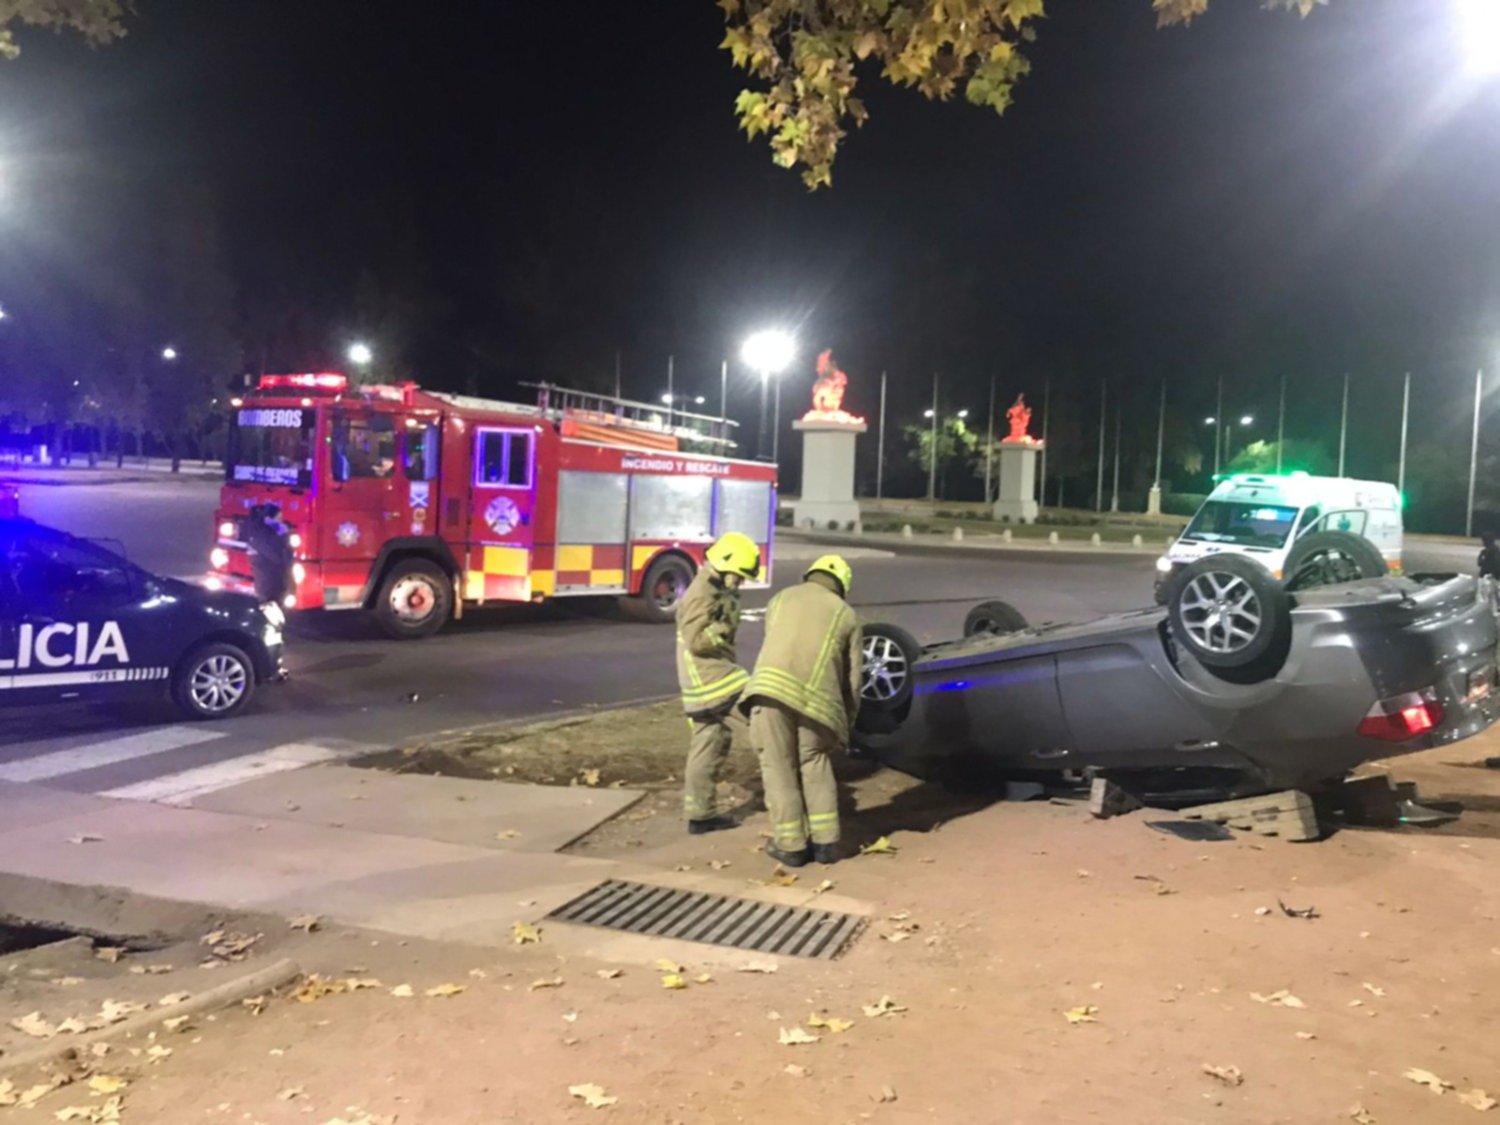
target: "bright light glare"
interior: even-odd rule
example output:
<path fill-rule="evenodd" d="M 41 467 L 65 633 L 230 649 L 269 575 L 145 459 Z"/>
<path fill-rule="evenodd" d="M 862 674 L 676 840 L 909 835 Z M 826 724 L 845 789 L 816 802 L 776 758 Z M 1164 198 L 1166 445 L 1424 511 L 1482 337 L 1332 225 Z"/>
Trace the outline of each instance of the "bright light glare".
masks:
<path fill-rule="evenodd" d="M 928 409 L 923 412 L 923 417 L 930 419 L 934 417 L 934 412 L 932 409 Z"/>
<path fill-rule="evenodd" d="M 673 400 L 673 395 L 665 393 L 661 395 L 661 403 L 670 405 Z"/>
<path fill-rule="evenodd" d="M 746 365 L 766 376 L 779 374 L 789 366 L 795 357 L 795 343 L 789 335 L 783 332 L 771 330 L 759 332 L 749 337 L 743 345 L 741 355 Z"/>
<path fill-rule="evenodd" d="M 966 409 L 958 411 L 957 417 L 961 419 L 966 419 L 969 415 L 969 411 Z"/>
<path fill-rule="evenodd" d="M 1249 426 L 1253 424 L 1254 420 L 1253 416 L 1249 415 L 1245 415 L 1240 417 L 1240 425 L 1245 426 Z"/>
<path fill-rule="evenodd" d="M 1217 419 L 1211 416 L 1204 419 L 1204 425 L 1212 425 L 1216 424 Z"/>
<path fill-rule="evenodd" d="M 367 365 L 373 360 L 373 350 L 365 343 L 354 343 L 348 348 L 347 355 L 349 361 L 357 365 Z"/>
<path fill-rule="evenodd" d="M 172 361 L 178 358 L 178 353 L 175 348 L 171 346 L 166 346 L 161 353 L 163 360 Z"/>
<path fill-rule="evenodd" d="M 1500 4 L 1493 0 L 1454 0 L 1454 12 L 1457 29 L 1470 69 L 1477 74 L 1488 76 L 1500 74 Z"/>

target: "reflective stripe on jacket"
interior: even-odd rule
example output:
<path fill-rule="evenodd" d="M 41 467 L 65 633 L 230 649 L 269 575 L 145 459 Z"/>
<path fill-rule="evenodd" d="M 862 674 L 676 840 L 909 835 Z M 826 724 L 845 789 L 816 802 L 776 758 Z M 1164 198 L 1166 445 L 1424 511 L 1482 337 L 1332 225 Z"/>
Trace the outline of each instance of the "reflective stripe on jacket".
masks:
<path fill-rule="evenodd" d="M 689 716 L 709 714 L 723 710 L 734 702 L 750 676 L 737 664 L 735 647 L 740 615 L 739 594 L 722 584 L 710 566 L 701 567 L 677 608 L 677 668 L 684 709 Z"/>
<path fill-rule="evenodd" d="M 862 631 L 855 613 L 838 594 L 814 579 L 782 591 L 771 602 L 767 612 L 765 640 L 743 698 L 747 701 L 760 697 L 775 700 L 824 727 L 846 743 L 859 706 L 862 665 Z"/>

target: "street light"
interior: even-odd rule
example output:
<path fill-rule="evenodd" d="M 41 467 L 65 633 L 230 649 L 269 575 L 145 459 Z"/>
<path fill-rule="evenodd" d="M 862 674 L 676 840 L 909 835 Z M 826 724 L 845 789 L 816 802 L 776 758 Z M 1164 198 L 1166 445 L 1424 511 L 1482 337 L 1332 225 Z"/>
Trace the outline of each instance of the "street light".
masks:
<path fill-rule="evenodd" d="M 373 359 L 373 351 L 368 345 L 362 342 L 357 342 L 350 345 L 346 353 L 349 361 L 357 366 L 364 367 L 371 363 Z"/>
<path fill-rule="evenodd" d="M 794 361 L 796 349 L 795 341 L 789 334 L 776 330 L 766 330 L 755 333 L 746 339 L 741 350 L 741 358 L 747 365 L 760 374 L 762 383 L 761 428 L 758 443 L 758 451 L 764 451 L 767 394 L 771 377 L 782 373 Z M 779 411 L 780 385 L 778 381 L 775 399 L 775 420 L 772 433 L 772 462 L 777 462 L 779 450 Z"/>
<path fill-rule="evenodd" d="M 1454 0 L 1454 10 L 1458 34 L 1463 46 L 1468 68 L 1477 75 L 1484 77 L 1500 74 L 1500 6 L 1492 0 Z"/>
<path fill-rule="evenodd" d="M 1254 420 L 1253 416 L 1249 415 L 1242 415 L 1239 420 L 1239 424 L 1243 427 L 1247 427 L 1253 424 Z"/>
<path fill-rule="evenodd" d="M 161 355 L 163 360 L 170 362 L 178 359 L 178 353 L 175 348 L 169 345 L 163 349 Z"/>

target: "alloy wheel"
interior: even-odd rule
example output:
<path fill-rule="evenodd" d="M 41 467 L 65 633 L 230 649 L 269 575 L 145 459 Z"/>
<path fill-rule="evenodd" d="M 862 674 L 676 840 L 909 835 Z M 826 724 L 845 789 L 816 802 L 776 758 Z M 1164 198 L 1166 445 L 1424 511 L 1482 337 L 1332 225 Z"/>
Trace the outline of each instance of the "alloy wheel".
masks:
<path fill-rule="evenodd" d="M 1239 652 L 1255 641 L 1261 631 L 1263 620 L 1262 608 L 1254 591 L 1245 580 L 1233 574 L 1209 571 L 1195 576 L 1181 593 L 1179 603 L 1183 626 L 1203 651 L 1224 655 Z"/>
<path fill-rule="evenodd" d="M 219 714 L 232 710 L 246 694 L 249 673 L 242 661 L 222 653 L 217 653 L 204 660 L 195 667 L 189 680 L 188 691 L 195 706 L 205 714 Z"/>
<path fill-rule="evenodd" d="M 873 636 L 864 640 L 862 656 L 863 671 L 861 689 L 862 698 L 882 702 L 895 698 L 903 688 L 909 675 L 909 666 L 907 658 L 900 646 L 891 637 Z"/>

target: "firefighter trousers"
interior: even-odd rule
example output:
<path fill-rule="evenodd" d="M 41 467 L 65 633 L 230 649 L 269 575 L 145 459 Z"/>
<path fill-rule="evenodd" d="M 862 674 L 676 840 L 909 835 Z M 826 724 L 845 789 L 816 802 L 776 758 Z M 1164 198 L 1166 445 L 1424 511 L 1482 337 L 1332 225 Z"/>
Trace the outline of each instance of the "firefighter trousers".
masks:
<path fill-rule="evenodd" d="M 721 768 L 731 748 L 733 736 L 736 732 L 744 733 L 748 726 L 743 716 L 732 704 L 722 711 L 690 718 L 690 744 L 684 772 L 684 815 L 687 820 L 711 819 L 717 812 L 717 785 Z"/>
<path fill-rule="evenodd" d="M 838 743 L 833 733 L 784 705 L 764 699 L 751 709 L 750 736 L 758 755 L 775 847 L 783 851 L 801 852 L 810 841 L 815 844 L 834 844 L 840 839 L 837 787 L 830 755 Z"/>

